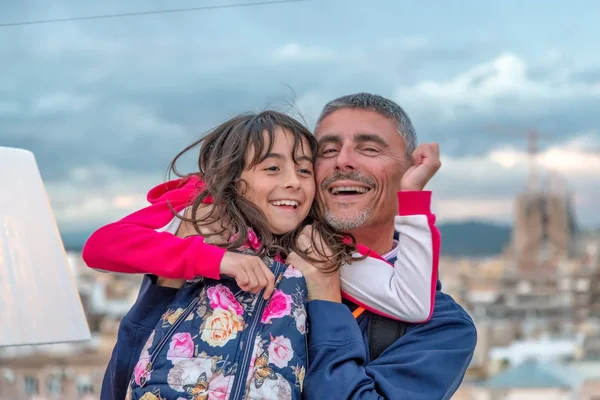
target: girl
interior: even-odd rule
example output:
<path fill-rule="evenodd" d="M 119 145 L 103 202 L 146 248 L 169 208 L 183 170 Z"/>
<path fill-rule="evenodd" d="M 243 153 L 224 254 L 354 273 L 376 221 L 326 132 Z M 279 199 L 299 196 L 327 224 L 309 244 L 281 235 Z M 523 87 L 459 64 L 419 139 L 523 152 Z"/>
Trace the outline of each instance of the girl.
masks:
<path fill-rule="evenodd" d="M 292 251 L 314 263 L 327 262 L 330 269 L 341 268 L 344 295 L 376 311 L 416 322 L 427 319 L 433 307 L 431 299 L 437 277 L 437 257 L 433 256 L 432 241 L 414 240 L 416 247 L 408 250 L 413 259 L 399 263 L 393 268 L 375 257 L 352 259 L 358 248 L 363 255 L 369 252 L 355 245 L 351 237 L 335 231 L 325 223 L 313 201 L 316 189 L 311 166 L 318 150 L 315 139 L 300 123 L 280 113 L 268 111 L 255 115 L 242 115 L 224 123 L 200 141 L 199 174 L 179 182 L 170 182 L 150 192 L 155 195 L 153 205 L 94 233 L 86 245 L 83 256 L 88 266 L 113 272 L 146 273 L 173 279 L 188 279 L 145 345 L 134 373 L 128 395 L 131 399 L 212 398 L 299 398 L 306 364 L 305 323 L 306 286 L 298 270 L 281 262 Z M 218 221 L 227 221 L 236 233 L 232 240 L 218 246 L 209 244 L 200 236 L 177 237 L 191 223 L 198 233 L 200 225 Z M 296 242 L 302 230 L 311 224 L 314 243 L 326 243 L 325 252 L 318 246 L 300 249 Z M 197 210 L 207 201 L 214 203 L 207 215 L 198 216 Z M 424 224 L 434 236 L 433 217 L 428 214 Z M 172 218 L 171 209 L 194 217 Z M 396 227 L 400 231 L 407 221 L 397 216 Z M 246 291 L 244 287 L 256 293 L 264 287 L 262 297 Z M 236 278 L 219 280 L 221 273 Z M 183 218 L 184 229 L 178 229 Z"/>

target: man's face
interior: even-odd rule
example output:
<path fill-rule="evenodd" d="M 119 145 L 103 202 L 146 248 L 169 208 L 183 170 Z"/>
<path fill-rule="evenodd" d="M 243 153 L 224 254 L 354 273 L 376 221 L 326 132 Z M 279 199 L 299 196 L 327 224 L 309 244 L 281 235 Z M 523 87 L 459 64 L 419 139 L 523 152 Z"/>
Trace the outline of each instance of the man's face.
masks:
<path fill-rule="evenodd" d="M 320 146 L 315 167 L 315 174 L 318 192 L 318 198 L 325 212 L 327 222 L 337 229 L 344 231 L 351 231 L 357 228 L 380 223 L 391 223 L 398 210 L 397 193 L 400 189 L 401 178 L 407 167 L 405 155 L 405 144 L 393 121 L 375 112 L 355 109 L 342 109 L 332 113 L 321 121 L 315 133 Z"/>

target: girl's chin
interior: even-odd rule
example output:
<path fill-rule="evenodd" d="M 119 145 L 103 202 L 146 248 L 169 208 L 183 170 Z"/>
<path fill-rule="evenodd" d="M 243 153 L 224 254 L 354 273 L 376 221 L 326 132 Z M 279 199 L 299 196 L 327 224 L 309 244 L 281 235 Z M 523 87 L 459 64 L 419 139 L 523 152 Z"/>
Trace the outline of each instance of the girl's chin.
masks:
<path fill-rule="evenodd" d="M 285 223 L 276 224 L 270 223 L 270 230 L 272 234 L 277 235 L 284 235 L 293 231 L 299 226 L 301 221 L 299 223 L 295 224 L 290 224 L 290 220 Z"/>

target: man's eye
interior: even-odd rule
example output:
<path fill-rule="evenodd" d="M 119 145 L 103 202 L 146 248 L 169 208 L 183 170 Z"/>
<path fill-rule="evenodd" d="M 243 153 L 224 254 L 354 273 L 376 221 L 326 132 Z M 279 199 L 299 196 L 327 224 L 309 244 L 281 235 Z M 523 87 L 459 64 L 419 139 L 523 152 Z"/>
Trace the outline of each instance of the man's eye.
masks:
<path fill-rule="evenodd" d="M 336 149 L 325 149 L 320 153 L 323 155 L 328 155 L 332 154 L 336 152 Z"/>

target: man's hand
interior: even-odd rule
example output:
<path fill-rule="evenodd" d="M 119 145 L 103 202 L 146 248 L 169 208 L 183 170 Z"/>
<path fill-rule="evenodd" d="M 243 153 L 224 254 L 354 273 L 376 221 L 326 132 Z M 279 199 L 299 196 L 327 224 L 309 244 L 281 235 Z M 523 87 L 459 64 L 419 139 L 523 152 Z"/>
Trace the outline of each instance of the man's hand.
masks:
<path fill-rule="evenodd" d="M 220 273 L 234 278 L 240 289 L 257 294 L 264 288 L 265 290 L 263 294 L 264 299 L 268 299 L 274 291 L 275 278 L 272 272 L 263 262 L 260 258 L 256 256 L 246 255 L 228 251 L 224 255 L 220 265 Z"/>
<path fill-rule="evenodd" d="M 287 263 L 300 270 L 304 276 L 307 283 L 308 293 L 308 300 L 324 300 L 334 302 L 341 302 L 341 293 L 339 269 L 334 272 L 323 272 L 323 269 L 329 268 L 329 257 L 333 254 L 319 234 L 315 232 L 313 243 L 312 226 L 307 226 L 302 231 L 297 240 L 298 247 L 306 252 L 313 258 L 322 260 L 322 263 L 312 264 L 294 252 L 290 253 L 287 258 Z"/>
<path fill-rule="evenodd" d="M 428 181 L 434 176 L 441 166 L 439 151 L 439 145 L 435 143 L 420 144 L 413 153 L 412 158 L 413 164 L 404 174 L 401 181 L 401 191 L 419 191 L 423 190 Z"/>

